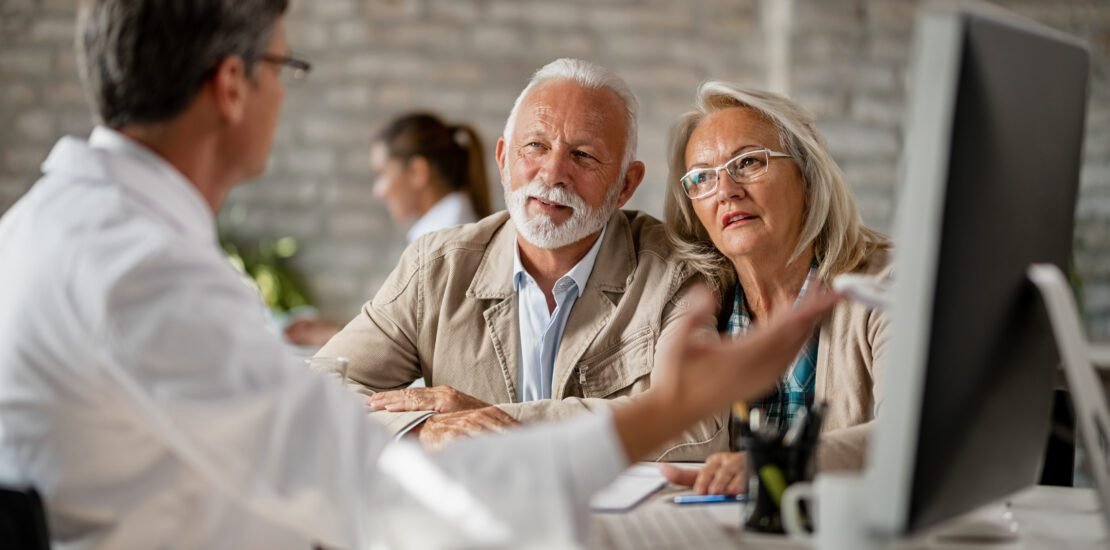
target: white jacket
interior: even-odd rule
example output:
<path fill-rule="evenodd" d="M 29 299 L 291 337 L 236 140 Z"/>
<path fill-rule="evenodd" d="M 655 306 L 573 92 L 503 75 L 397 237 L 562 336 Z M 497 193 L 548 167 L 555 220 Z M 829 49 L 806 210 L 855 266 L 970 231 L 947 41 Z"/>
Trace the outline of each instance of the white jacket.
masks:
<path fill-rule="evenodd" d="M 43 495 L 56 548 L 309 548 L 312 541 L 339 548 L 518 546 L 513 539 L 562 546 L 580 540 L 588 495 L 614 477 L 625 464 L 609 416 L 586 416 L 579 422 L 464 442 L 430 459 L 411 443 L 396 444 L 367 417 L 360 400 L 332 380 L 312 374 L 266 330 L 257 294 L 242 283 L 217 246 L 213 214 L 191 183 L 154 153 L 114 131 L 98 127 L 87 142 L 63 137 L 44 164 L 45 176 L 0 221 L 0 481 L 33 484 Z"/>

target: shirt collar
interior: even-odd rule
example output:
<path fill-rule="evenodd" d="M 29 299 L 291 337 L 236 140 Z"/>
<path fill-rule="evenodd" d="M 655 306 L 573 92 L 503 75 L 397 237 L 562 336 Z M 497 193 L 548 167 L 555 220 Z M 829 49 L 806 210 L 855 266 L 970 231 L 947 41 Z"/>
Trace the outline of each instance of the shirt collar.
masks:
<path fill-rule="evenodd" d="M 734 294 L 733 308 L 728 321 L 728 329 L 729 333 L 734 335 L 744 333 L 751 327 L 752 320 L 750 312 L 743 289 L 737 281 Z M 819 268 L 819 265 L 816 259 L 812 262 L 806 277 L 795 301 L 795 307 L 802 301 L 816 275 Z"/>
<path fill-rule="evenodd" d="M 568 278 L 574 282 L 580 292 L 584 288 L 594 268 L 607 228 L 607 223 L 588 252 L 572 269 L 559 279 L 556 284 Z M 520 257 L 519 244 L 514 249 L 514 260 L 513 273 L 514 289 L 519 290 L 524 278 L 530 276 L 526 271 Z"/>
<path fill-rule="evenodd" d="M 105 177 L 122 186 L 137 199 L 155 209 L 168 221 L 180 230 L 185 236 L 208 243 L 216 243 L 215 218 L 210 208 L 193 183 L 167 161 L 146 147 L 121 133 L 106 127 L 98 126 L 93 131 L 88 141 L 88 147 L 94 151 L 105 151 L 113 154 L 100 157 L 106 165 Z M 48 159 L 44 167 L 48 170 L 58 166 L 52 159 Z"/>
<path fill-rule="evenodd" d="M 412 242 L 417 238 L 427 233 L 438 230 L 473 221 L 476 217 L 470 204 L 469 199 L 464 193 L 456 191 L 446 195 L 438 201 L 424 214 L 416 221 L 408 231 L 406 237 L 408 242 Z"/>

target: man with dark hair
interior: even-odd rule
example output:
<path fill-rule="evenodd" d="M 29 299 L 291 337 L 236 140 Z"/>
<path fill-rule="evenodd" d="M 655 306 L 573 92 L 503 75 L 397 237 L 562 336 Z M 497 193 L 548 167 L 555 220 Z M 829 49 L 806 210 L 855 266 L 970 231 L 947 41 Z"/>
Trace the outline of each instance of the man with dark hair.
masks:
<path fill-rule="evenodd" d="M 77 38 L 79 69 L 89 96 L 103 124 L 111 128 L 169 120 L 184 111 L 201 87 L 217 72 L 222 61 L 233 55 L 241 59 L 243 71 L 250 74 L 258 62 L 285 64 L 284 57 L 268 48 L 278 30 L 275 24 L 287 11 L 289 0 L 243 0 L 236 2 L 169 0 L 164 2 L 98 2 L 86 5 L 81 12 L 83 30 Z M 159 33 L 155 40 L 148 30 Z"/>
<path fill-rule="evenodd" d="M 82 72 L 102 123 L 87 141 L 63 137 L 45 162 L 43 178 L 0 221 L 0 287 L 5 289 L 0 315 L 0 483 L 34 485 L 44 497 L 53 542 L 68 548 L 308 548 L 313 541 L 332 547 L 508 547 L 525 538 L 566 546 L 580 533 L 586 499 L 628 464 L 730 401 L 755 396 L 772 386 L 834 297 L 825 296 L 740 343 L 686 337 L 657 371 L 658 381 L 634 403 L 569 423 L 462 442 L 432 458 L 410 442 L 395 443 L 366 417 L 358 400 L 338 383 L 311 373 L 265 328 L 257 295 L 244 285 L 223 258 L 214 233 L 214 213 L 232 186 L 262 173 L 284 92 L 279 73 L 303 76 L 309 66 L 288 56 L 284 30 L 285 2 L 256 0 L 89 0 L 79 19 Z M 692 335 L 693 322 L 678 329 Z"/>

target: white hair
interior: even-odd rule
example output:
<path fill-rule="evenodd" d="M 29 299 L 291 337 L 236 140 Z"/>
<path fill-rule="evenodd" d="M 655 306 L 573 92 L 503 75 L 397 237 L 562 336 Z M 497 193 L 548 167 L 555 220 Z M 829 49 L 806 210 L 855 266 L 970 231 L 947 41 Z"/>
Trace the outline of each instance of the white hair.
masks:
<path fill-rule="evenodd" d="M 506 123 L 503 135 L 506 142 L 510 142 L 519 108 L 529 94 L 542 84 L 557 80 L 570 80 L 586 88 L 597 89 L 606 89 L 615 93 L 625 106 L 627 130 L 625 148 L 620 172 L 624 174 L 636 155 L 638 130 L 638 102 L 625 81 L 613 71 L 591 62 L 569 58 L 559 58 L 536 71 L 515 101 Z"/>

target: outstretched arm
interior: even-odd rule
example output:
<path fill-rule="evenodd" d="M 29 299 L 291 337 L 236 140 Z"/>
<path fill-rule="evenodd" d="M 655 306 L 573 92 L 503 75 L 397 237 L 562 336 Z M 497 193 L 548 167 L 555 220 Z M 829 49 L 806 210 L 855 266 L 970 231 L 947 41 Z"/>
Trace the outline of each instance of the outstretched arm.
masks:
<path fill-rule="evenodd" d="M 653 449 L 678 436 L 689 426 L 736 401 L 747 401 L 769 391 L 794 359 L 818 320 L 834 306 L 840 296 L 827 292 L 811 292 L 798 307 L 772 319 L 743 338 L 725 341 L 715 338 L 697 337 L 697 315 L 689 316 L 679 328 L 679 339 L 656 368 L 653 387 L 636 399 L 614 410 L 614 420 L 619 438 L 630 460 L 638 460 Z M 708 292 L 694 296 L 695 306 L 704 312 L 712 312 L 713 304 Z"/>

